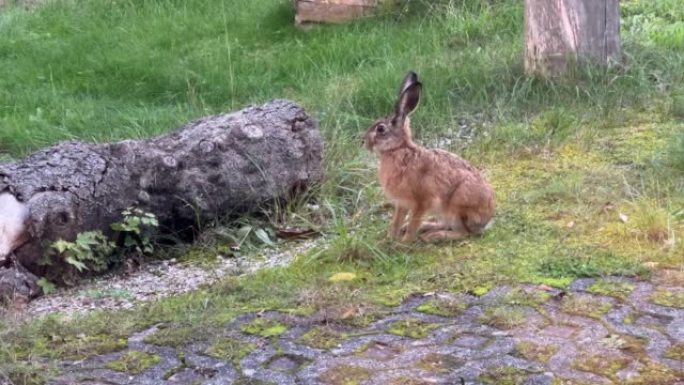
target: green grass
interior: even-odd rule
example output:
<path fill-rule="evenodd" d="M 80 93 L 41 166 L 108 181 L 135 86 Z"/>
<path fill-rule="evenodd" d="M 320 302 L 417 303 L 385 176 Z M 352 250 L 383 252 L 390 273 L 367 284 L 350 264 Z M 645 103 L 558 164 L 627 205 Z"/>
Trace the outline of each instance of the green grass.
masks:
<path fill-rule="evenodd" d="M 495 285 L 526 282 L 563 286 L 578 277 L 601 277 L 612 274 L 649 276 L 648 266 L 678 267 L 683 254 L 684 164 L 684 48 L 678 31 L 684 18 L 677 1 L 622 1 L 625 66 L 615 69 L 586 68 L 554 80 L 524 76 L 522 65 L 522 1 L 441 0 L 417 13 L 397 13 L 348 24 L 299 29 L 293 26 L 291 0 L 124 1 L 120 2 L 62 0 L 29 10 L 9 6 L 0 15 L 0 159 L 16 157 L 66 138 L 100 141 L 147 137 L 169 131 L 191 119 L 277 98 L 292 98 L 320 120 L 326 143 L 326 181 L 313 193 L 318 209 L 297 203 L 283 209 L 294 224 L 314 227 L 324 234 L 315 250 L 298 257 L 292 266 L 261 271 L 251 278 L 231 279 L 209 289 L 159 301 L 131 311 L 99 312 L 62 322 L 53 316 L 18 325 L 0 320 L 0 370 L 18 384 L 37 384 L 52 360 L 69 355 L 83 357 L 117 349 L 133 332 L 161 323 L 214 331 L 240 313 L 282 309 L 309 314 L 324 311 L 327 317 L 352 324 L 366 324 L 414 292 L 444 291 L 484 293 Z M 497 191 L 498 209 L 495 225 L 481 237 L 446 245 L 396 245 L 385 240 L 388 212 L 369 155 L 359 147 L 360 134 L 372 120 L 391 111 L 398 83 L 407 69 L 416 69 L 424 82 L 424 98 L 412 121 L 417 140 L 428 144 L 446 136 L 454 139 L 459 120 L 466 120 L 475 133 L 471 141 L 454 140 L 449 147 L 483 168 Z M 217 238 L 194 253 L 212 257 L 224 253 L 227 243 Z M 186 334 L 169 330 L 154 336 L 163 344 L 184 343 Z M 328 279 L 339 272 L 353 272 L 355 280 L 331 283 Z M 259 326 L 255 333 L 283 332 Z"/>

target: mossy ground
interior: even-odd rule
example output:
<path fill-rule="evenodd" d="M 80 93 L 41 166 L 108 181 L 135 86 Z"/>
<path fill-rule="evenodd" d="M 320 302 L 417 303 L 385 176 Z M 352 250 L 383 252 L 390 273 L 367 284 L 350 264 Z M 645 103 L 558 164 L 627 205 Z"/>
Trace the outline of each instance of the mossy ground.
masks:
<path fill-rule="evenodd" d="M 678 380 L 681 380 L 682 376 L 682 371 L 674 370 L 661 364 L 655 363 L 651 361 L 647 361 L 644 366 L 639 372 L 639 375 L 626 381 L 626 385 L 665 385 L 676 384 Z"/>
<path fill-rule="evenodd" d="M 109 369 L 130 374 L 138 374 L 160 361 L 160 357 L 156 355 L 144 352 L 136 351 L 128 351 L 119 359 L 107 363 L 105 366 Z"/>
<path fill-rule="evenodd" d="M 490 385 L 516 385 L 523 384 L 529 375 L 526 371 L 518 368 L 506 366 L 500 367 L 490 367 L 480 376 L 480 380 L 485 384 Z"/>
<path fill-rule="evenodd" d="M 435 298 L 429 300 L 418 306 L 416 310 L 423 313 L 448 317 L 453 317 L 463 312 L 469 306 L 464 302 L 458 301 L 457 299 L 445 298 Z"/>
<path fill-rule="evenodd" d="M 672 291 L 663 289 L 653 294 L 651 301 L 656 304 L 664 306 L 680 308 L 684 308 L 684 291 Z"/>
<path fill-rule="evenodd" d="M 303 30 L 293 27 L 291 1 L 276 0 L 116 2 L 64 0 L 30 10 L 14 8 L 0 12 L 0 158 L 17 157 L 62 139 L 113 140 L 146 137 L 165 132 L 194 118 L 280 97 L 292 98 L 320 120 L 326 143 L 326 180 L 304 198 L 269 216 L 265 226 L 298 225 L 316 228 L 323 234 L 314 250 L 298 256 L 292 266 L 264 270 L 249 277 L 230 279 L 216 286 L 126 310 L 95 312 L 85 316 L 39 318 L 27 323 L 0 323 L 0 362 L 9 363 L 29 385 L 47 369 L 43 362 L 70 355 L 82 357 L 119 349 L 125 338 L 156 323 L 207 328 L 224 325 L 238 315 L 285 308 L 296 314 L 328 314 L 336 321 L 365 326 L 382 315 L 382 306 L 396 306 L 412 294 L 444 291 L 482 295 L 499 285 L 523 282 L 564 287 L 576 278 L 615 275 L 648 277 L 652 269 L 680 270 L 684 248 L 684 208 L 681 106 L 684 63 L 680 39 L 667 25 L 684 20 L 684 15 L 670 2 L 622 1 L 623 45 L 631 61 L 620 71 L 591 68 L 554 81 L 525 76 L 521 68 L 523 20 L 522 1 L 443 1 L 436 12 L 417 13 Z M 399 245 L 385 240 L 389 213 L 370 156 L 359 145 L 359 135 L 372 120 L 391 111 L 398 81 L 409 67 L 419 71 L 425 85 L 423 102 L 412 118 L 416 140 L 455 151 L 483 170 L 497 191 L 497 216 L 493 227 L 480 237 L 442 245 Z M 195 246 L 182 260 L 210 260 L 229 251 L 230 237 Z M 505 308 L 491 313 L 490 321 L 504 325 L 521 322 Z M 651 300 L 665 306 L 682 306 L 680 296 L 662 291 Z M 247 332 L 268 336 L 283 332 L 282 326 L 253 325 Z M 591 304 L 567 302 L 566 311 L 598 316 Z M 473 135 L 466 141 L 450 130 L 465 121 Z M 353 272 L 355 280 L 331 283 L 328 278 L 339 272 Z M 169 332 L 163 343 L 179 343 L 184 337 Z M 514 302 L 534 307 L 538 299 L 515 298 Z M 626 291 L 602 286 L 620 299 Z M 259 257 L 259 243 L 244 248 Z"/>
<path fill-rule="evenodd" d="M 288 330 L 287 326 L 279 322 L 270 319 L 264 318 L 257 318 L 252 321 L 242 326 L 241 330 L 246 333 L 263 337 L 273 337 L 278 336 L 282 334 Z"/>
<path fill-rule="evenodd" d="M 666 357 L 672 359 L 682 361 L 684 361 L 684 343 L 678 343 L 669 348 L 665 354 Z"/>
<path fill-rule="evenodd" d="M 572 363 L 572 367 L 576 369 L 601 375 L 614 379 L 618 371 L 625 368 L 631 361 L 628 357 L 614 356 L 614 357 L 602 355 L 585 355 L 581 355 L 581 356 Z"/>
<path fill-rule="evenodd" d="M 325 383 L 331 385 L 359 385 L 369 378 L 371 371 L 362 367 L 342 365 L 332 368 L 327 371 L 321 376 L 321 380 Z"/>
<path fill-rule="evenodd" d="M 479 321 L 485 324 L 504 329 L 509 329 L 523 324 L 526 320 L 526 314 L 524 308 L 516 306 L 506 305 L 498 305 L 486 309 L 484 313 L 479 317 Z"/>
<path fill-rule="evenodd" d="M 430 353 L 421 358 L 418 362 L 417 365 L 418 368 L 425 370 L 429 372 L 447 372 L 452 371 L 457 368 L 461 366 L 463 362 L 450 355 L 446 355 L 434 353 Z"/>
<path fill-rule="evenodd" d="M 564 312 L 571 314 L 595 318 L 599 319 L 612 308 L 612 304 L 590 297 L 574 295 L 564 299 L 561 308 Z"/>
<path fill-rule="evenodd" d="M 417 319 L 408 319 L 394 322 L 387 330 L 389 333 L 404 337 L 408 337 L 416 339 L 424 338 L 431 332 L 440 326 L 437 324 L 427 322 Z"/>
<path fill-rule="evenodd" d="M 300 338 L 302 342 L 312 347 L 316 348 L 329 350 L 339 345 L 345 338 L 344 334 L 330 327 L 321 326 L 317 326 L 312 328 Z"/>
<path fill-rule="evenodd" d="M 144 339 L 144 342 L 160 346 L 166 346 L 178 348 L 186 345 L 192 341 L 201 339 L 208 334 L 206 330 L 191 327 L 176 325 L 166 325 L 164 328 L 157 331 Z"/>
<path fill-rule="evenodd" d="M 517 344 L 515 348 L 516 353 L 526 359 L 540 362 L 545 363 L 559 350 L 559 347 L 555 345 L 542 345 L 526 341 L 524 341 Z"/>
<path fill-rule="evenodd" d="M 628 283 L 605 280 L 599 280 L 590 286 L 587 290 L 589 293 L 601 295 L 608 295 L 623 301 L 627 299 L 627 298 L 636 287 L 632 284 Z"/>
<path fill-rule="evenodd" d="M 214 339 L 212 344 L 205 350 L 205 354 L 215 358 L 223 359 L 232 363 L 237 367 L 240 367 L 240 360 L 253 351 L 257 347 L 254 344 L 236 340 L 229 337 L 221 336 Z"/>

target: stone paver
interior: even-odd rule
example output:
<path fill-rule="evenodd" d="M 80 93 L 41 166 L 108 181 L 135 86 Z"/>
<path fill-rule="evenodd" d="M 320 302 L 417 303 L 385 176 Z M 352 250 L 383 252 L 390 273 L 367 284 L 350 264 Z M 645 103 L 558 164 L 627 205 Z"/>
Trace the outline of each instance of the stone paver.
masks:
<path fill-rule="evenodd" d="M 652 298 L 654 292 L 670 288 L 645 282 L 620 281 L 634 284 L 634 291 L 621 299 L 587 292 L 595 280 L 583 279 L 573 283 L 567 292 L 550 292 L 547 299 L 535 303 L 511 304 L 508 295 L 513 290 L 532 292 L 539 289 L 529 286 L 497 288 L 483 297 L 451 296 L 463 301 L 468 307 L 457 315 L 448 317 L 419 312 L 418 307 L 432 298 L 414 296 L 398 307 L 387 308 L 383 317 L 364 327 L 345 325 L 325 325 L 326 329 L 339 334 L 339 344 L 325 349 L 308 346 L 302 337 L 313 328 L 325 326 L 316 323 L 316 319 L 269 312 L 258 316 L 286 325 L 288 330 L 276 337 L 259 337 L 246 334 L 243 327 L 258 317 L 254 314 L 243 315 L 227 324 L 221 334 L 234 339 L 238 346 L 252 345 L 257 348 L 238 359 L 223 360 L 207 356 L 206 351 L 212 340 L 195 342 L 179 349 L 155 346 L 144 342 L 146 337 L 158 331 L 155 327 L 130 337 L 126 350 L 89 359 L 82 362 L 62 362 L 62 375 L 49 381 L 52 385 L 73 384 L 300 384 L 304 385 L 465 384 L 469 385 L 498 384 L 540 385 L 563 384 L 627 384 L 684 385 L 684 363 L 667 354 L 674 345 L 684 343 L 684 309 L 654 304 Z M 128 374 L 109 369 L 107 364 L 122 357 L 128 350 L 156 354 L 160 360 L 138 374 Z M 514 322 L 519 315 L 524 315 L 524 322 Z M 487 311 L 497 307 L 502 309 L 499 313 Z"/>

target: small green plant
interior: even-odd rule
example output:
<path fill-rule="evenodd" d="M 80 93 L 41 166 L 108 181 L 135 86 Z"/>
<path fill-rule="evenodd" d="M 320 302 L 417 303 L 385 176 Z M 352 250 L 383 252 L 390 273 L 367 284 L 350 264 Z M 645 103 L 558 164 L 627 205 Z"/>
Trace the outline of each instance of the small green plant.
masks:
<path fill-rule="evenodd" d="M 80 272 L 87 270 L 98 272 L 103 271 L 108 267 L 108 258 L 114 250 L 114 246 L 101 231 L 87 231 L 79 234 L 74 242 L 70 242 L 60 239 L 53 243 L 52 248 L 64 261 L 75 268 Z"/>
<path fill-rule="evenodd" d="M 117 245 L 123 247 L 124 251 L 133 251 L 139 255 L 150 254 L 154 251 L 154 245 L 151 239 L 154 231 L 159 225 L 158 219 L 154 214 L 146 212 L 137 208 L 128 208 L 122 212 L 123 220 L 110 225 L 111 229 L 118 233 L 117 241 Z"/>
<path fill-rule="evenodd" d="M 46 265 L 51 265 L 57 260 L 63 261 L 74 268 L 79 274 L 85 271 L 96 272 L 103 272 L 112 266 L 122 262 L 126 257 L 132 254 L 140 255 L 153 253 L 154 249 L 151 237 L 154 228 L 158 227 L 158 221 L 154 214 L 147 213 L 139 209 L 131 208 L 122 212 L 123 218 L 122 222 L 113 223 L 110 227 L 117 232 L 116 242 L 112 242 L 100 231 L 88 231 L 79 233 L 74 241 L 58 240 L 51 245 L 51 251 L 40 262 Z M 46 294 L 54 290 L 54 285 L 50 287 L 50 283 L 47 279 L 39 284 Z M 68 284 L 72 279 L 66 274 L 59 278 Z"/>
<path fill-rule="evenodd" d="M 57 290 L 55 284 L 43 277 L 39 279 L 36 283 L 41 289 L 43 293 L 43 294 L 48 295 L 53 293 Z"/>

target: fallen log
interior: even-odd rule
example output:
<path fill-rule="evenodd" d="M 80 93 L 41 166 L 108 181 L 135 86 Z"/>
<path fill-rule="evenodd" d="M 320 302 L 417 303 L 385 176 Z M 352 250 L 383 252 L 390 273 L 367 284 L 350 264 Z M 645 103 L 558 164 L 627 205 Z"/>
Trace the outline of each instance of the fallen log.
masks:
<path fill-rule="evenodd" d="M 203 118 L 189 123 L 174 132 L 150 139 L 102 144 L 73 141 L 63 142 L 32 154 L 21 160 L 0 164 L 0 277 L 4 278 L 0 290 L 0 297 L 9 296 L 13 288 L 33 295 L 35 285 L 22 281 L 34 275 L 41 278 L 49 270 L 53 278 L 59 265 L 44 266 L 40 261 L 49 246 L 59 239 L 73 241 L 80 232 L 98 230 L 108 234 L 112 223 L 121 220 L 122 211 L 132 206 L 157 215 L 161 230 L 177 233 L 192 228 L 197 222 L 247 212 L 276 201 L 286 201 L 320 180 L 322 176 L 323 145 L 317 122 L 291 101 L 277 100 L 260 106 L 252 106 L 237 112 Z M 21 269 L 21 273 L 7 272 L 2 269 Z M 18 282 L 10 283 L 11 277 L 18 277 Z"/>

